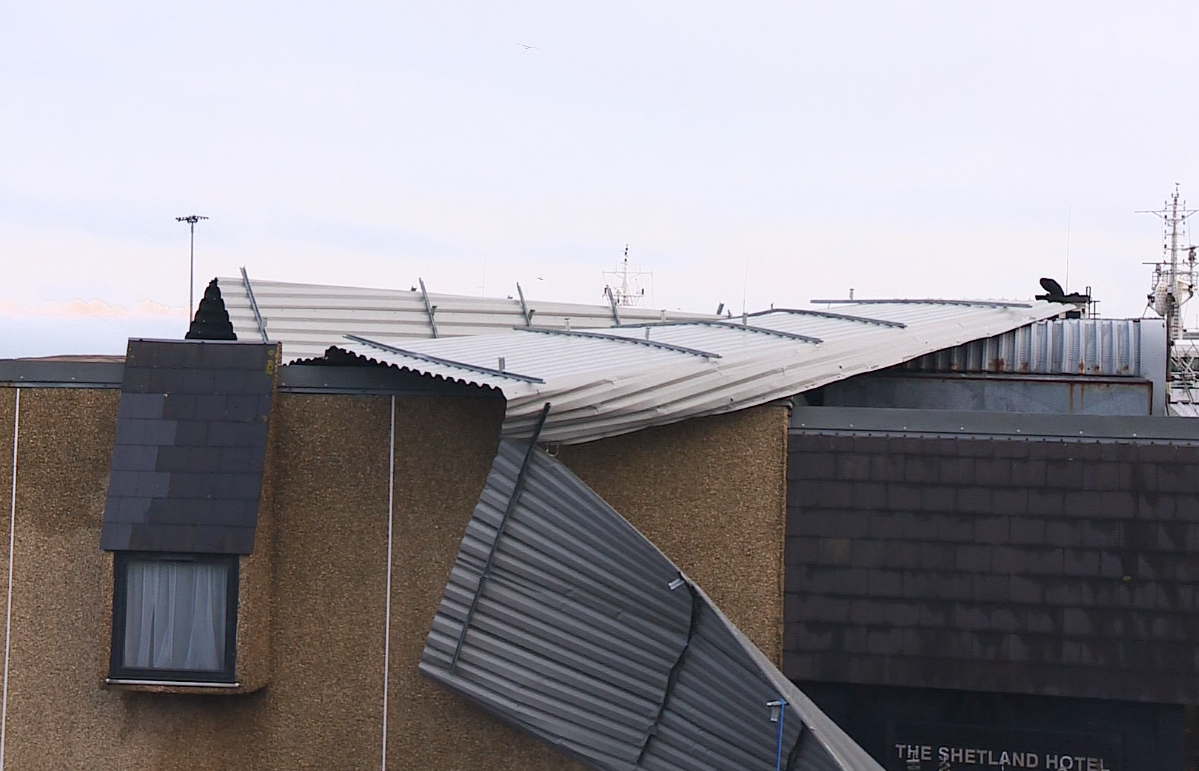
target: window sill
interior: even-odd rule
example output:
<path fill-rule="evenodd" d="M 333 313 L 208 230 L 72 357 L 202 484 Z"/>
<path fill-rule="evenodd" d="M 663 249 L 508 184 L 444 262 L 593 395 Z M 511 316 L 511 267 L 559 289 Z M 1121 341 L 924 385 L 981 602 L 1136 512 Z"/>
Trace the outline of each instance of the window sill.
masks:
<path fill-rule="evenodd" d="M 193 681 L 163 680 L 134 679 L 124 678 L 105 678 L 105 683 L 109 685 L 165 687 L 182 688 L 229 689 L 236 689 L 241 687 L 239 682 L 228 683 Z"/>

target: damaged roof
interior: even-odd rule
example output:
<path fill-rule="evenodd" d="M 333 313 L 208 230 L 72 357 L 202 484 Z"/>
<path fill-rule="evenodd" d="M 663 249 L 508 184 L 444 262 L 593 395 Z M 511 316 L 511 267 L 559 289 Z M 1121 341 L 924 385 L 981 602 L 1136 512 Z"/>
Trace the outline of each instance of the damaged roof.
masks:
<path fill-rule="evenodd" d="M 1061 304 L 898 300 L 847 304 L 834 311 L 775 309 L 731 319 L 628 323 L 613 328 L 588 330 L 523 327 L 498 334 L 430 340 L 350 334 L 336 347 L 361 359 L 439 378 L 499 389 L 507 399 L 504 437 L 529 437 L 545 402 L 554 405 L 540 438 L 545 442 L 578 443 L 696 417 L 731 412 L 785 398 L 851 376 L 893 366 L 930 353 L 996 335 L 1063 313 Z"/>

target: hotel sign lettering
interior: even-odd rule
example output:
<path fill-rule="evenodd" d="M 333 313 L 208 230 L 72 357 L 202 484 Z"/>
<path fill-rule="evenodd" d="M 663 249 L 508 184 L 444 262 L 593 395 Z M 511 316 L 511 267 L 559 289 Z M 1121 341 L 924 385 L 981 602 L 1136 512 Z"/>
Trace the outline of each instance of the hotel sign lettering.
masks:
<path fill-rule="evenodd" d="M 1121 742 L 1117 736 L 1070 731 L 1035 731 L 954 724 L 931 725 L 891 724 L 889 734 L 891 738 L 885 766 L 890 771 L 1121 771 Z"/>
<path fill-rule="evenodd" d="M 973 747 L 895 744 L 894 749 L 904 768 L 924 771 L 926 763 L 940 771 L 950 771 L 954 769 L 992 768 L 1004 771 L 1011 769 L 1036 769 L 1040 771 L 1112 771 L 1109 761 L 1102 757 L 1096 757 Z"/>

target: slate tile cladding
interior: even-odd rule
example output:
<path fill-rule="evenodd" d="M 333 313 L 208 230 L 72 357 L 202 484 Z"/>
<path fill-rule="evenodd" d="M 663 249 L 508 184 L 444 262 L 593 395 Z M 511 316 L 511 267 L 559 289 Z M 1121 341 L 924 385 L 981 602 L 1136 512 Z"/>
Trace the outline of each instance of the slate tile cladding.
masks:
<path fill-rule="evenodd" d="M 242 342 L 130 340 L 127 352 L 101 539 L 102 549 L 199 553 L 249 554 L 253 548 L 267 444 L 269 418 L 276 381 L 278 345 Z"/>
<path fill-rule="evenodd" d="M 1199 446 L 1133 440 L 1099 441 L 1010 438 L 921 438 L 908 435 L 855 435 L 792 431 L 789 448 L 785 591 L 784 671 L 792 679 L 1195 704 L 1199 690 Z"/>

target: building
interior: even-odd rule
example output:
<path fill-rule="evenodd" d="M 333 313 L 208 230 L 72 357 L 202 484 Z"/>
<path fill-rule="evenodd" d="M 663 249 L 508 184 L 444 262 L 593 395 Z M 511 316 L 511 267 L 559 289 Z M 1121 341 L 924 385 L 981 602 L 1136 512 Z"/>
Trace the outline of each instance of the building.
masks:
<path fill-rule="evenodd" d="M 712 634 L 745 651 L 754 672 L 778 668 L 888 768 L 932 767 L 942 747 L 961 749 L 953 768 L 982 765 L 980 751 L 1017 753 L 1044 768 L 1086 757 L 1110 769 L 1164 767 L 1182 755 L 1182 705 L 1193 703 L 1194 651 L 1182 606 L 1159 606 L 1193 592 L 1177 567 L 1170 576 L 1136 566 L 1185 563 L 1193 496 L 1180 471 L 1195 433 L 1157 416 L 1152 321 L 1111 330 L 1112 345 L 1085 349 L 1081 373 L 1048 372 L 1035 358 L 1017 372 L 911 372 L 933 368 L 928 357 L 1002 345 L 1005 334 L 1103 340 L 1102 327 L 1087 322 L 1049 322 L 1063 311 L 1053 303 L 864 302 L 830 311 L 780 309 L 742 318 L 624 319 L 605 328 L 533 325 L 495 335 L 441 336 L 451 326 L 393 321 L 396 335 L 346 325 L 345 318 L 317 319 L 294 340 L 272 330 L 275 306 L 247 280 L 244 302 L 222 281 L 239 341 L 132 342 L 127 360 L 0 362 L 0 457 L 12 457 L 12 473 L 0 485 L 11 514 L 1 768 L 570 768 L 573 758 L 595 760 L 544 723 L 537 728 L 513 715 L 538 690 L 514 679 L 508 709 L 474 695 L 499 721 L 417 674 L 473 509 L 477 519 L 498 484 L 497 450 L 535 435 L 557 462 L 545 461 L 545 478 L 567 482 L 572 471 L 678 567 L 712 620 L 683 639 Z M 130 585 L 173 570 L 146 555 L 221 555 L 183 569 L 237 624 L 213 624 L 201 666 L 194 649 L 147 667 L 113 618 L 128 618 Z M 798 729 L 802 723 L 841 768 L 867 768 L 831 724 L 794 694 L 799 723 L 782 721 L 778 746 L 811 768 Z M 423 297 L 404 318 L 447 321 Z M 1168 520 L 1151 516 L 1135 496 L 1147 486 Z M 573 677 L 580 703 L 593 698 L 594 678 Z M 1033 508 L 1034 489 L 1064 508 L 1048 514 Z M 546 626 L 529 644 L 552 647 L 559 627 Z M 772 730 L 763 703 L 757 754 Z M 927 410 L 929 392 L 941 405 L 977 410 Z M 682 675 L 666 674 L 667 702 Z M 487 306 L 454 301 L 488 319 Z M 1089 585 L 1077 572 L 1098 561 Z M 1129 662 L 1144 663 L 1141 676 L 1126 675 Z"/>

